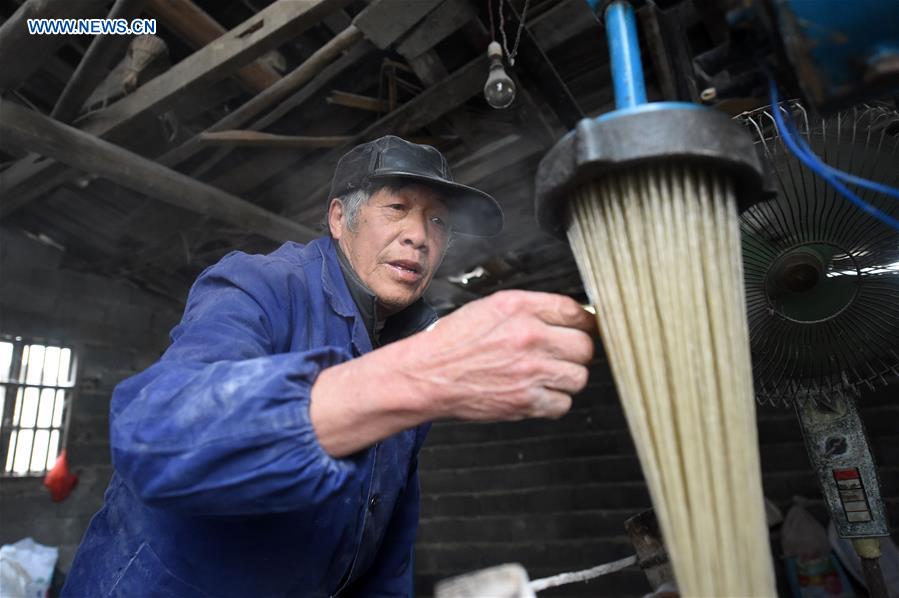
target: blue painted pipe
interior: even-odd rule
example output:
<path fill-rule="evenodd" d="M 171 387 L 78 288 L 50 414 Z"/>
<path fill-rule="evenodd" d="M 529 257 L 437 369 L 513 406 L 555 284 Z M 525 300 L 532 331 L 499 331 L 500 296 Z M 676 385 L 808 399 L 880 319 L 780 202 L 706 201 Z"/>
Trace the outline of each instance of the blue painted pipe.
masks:
<path fill-rule="evenodd" d="M 608 42 L 616 109 L 632 108 L 646 103 L 647 101 L 637 33 L 634 9 L 628 1 L 617 0 L 608 5 L 605 14 L 606 30 Z"/>

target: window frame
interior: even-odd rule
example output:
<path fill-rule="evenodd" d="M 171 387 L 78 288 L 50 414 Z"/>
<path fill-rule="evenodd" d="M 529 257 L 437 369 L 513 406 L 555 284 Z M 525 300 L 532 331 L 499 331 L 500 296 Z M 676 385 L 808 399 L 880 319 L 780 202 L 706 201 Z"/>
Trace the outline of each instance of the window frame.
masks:
<path fill-rule="evenodd" d="M 6 465 L 11 452 L 13 453 L 12 466 L 15 466 L 15 449 L 10 450 L 10 441 L 13 432 L 32 430 L 35 435 L 38 430 L 48 430 L 51 435 L 54 430 L 59 430 L 59 439 L 56 453 L 58 457 L 67 444 L 72 414 L 72 408 L 79 382 L 80 348 L 77 344 L 61 342 L 53 338 L 4 333 L 0 333 L 0 342 L 13 343 L 13 349 L 8 380 L 0 371 L 0 385 L 6 389 L 0 419 L 0 479 L 42 479 L 53 467 L 52 463 L 40 470 L 30 470 L 32 455 L 29 461 L 29 470 L 24 472 L 6 471 Z M 33 345 L 52 346 L 71 350 L 69 379 L 61 384 L 58 379 L 56 385 L 44 384 L 43 373 L 39 384 L 27 383 L 25 378 L 20 377 L 25 346 Z M 34 424 L 28 427 L 22 426 L 22 415 L 20 411 L 18 424 L 12 425 L 18 391 L 22 389 L 22 404 L 20 408 L 24 407 L 24 391 L 28 388 L 38 388 L 38 398 L 43 389 L 64 390 L 61 423 L 59 427 L 53 426 L 52 411 L 50 425 L 46 427 L 38 427 L 38 416 L 40 412 L 40 398 L 39 398 Z M 32 452 L 34 449 L 34 435 L 32 439 Z"/>

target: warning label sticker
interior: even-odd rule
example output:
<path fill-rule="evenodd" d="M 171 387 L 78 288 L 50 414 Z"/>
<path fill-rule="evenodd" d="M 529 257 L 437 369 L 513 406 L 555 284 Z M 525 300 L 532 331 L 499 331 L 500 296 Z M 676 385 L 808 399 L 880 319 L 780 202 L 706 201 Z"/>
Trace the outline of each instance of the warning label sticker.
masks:
<path fill-rule="evenodd" d="M 833 476 L 838 488 L 841 502 L 848 521 L 853 522 L 864 522 L 872 520 L 870 509 L 863 487 L 860 474 L 857 468 L 833 469 Z"/>

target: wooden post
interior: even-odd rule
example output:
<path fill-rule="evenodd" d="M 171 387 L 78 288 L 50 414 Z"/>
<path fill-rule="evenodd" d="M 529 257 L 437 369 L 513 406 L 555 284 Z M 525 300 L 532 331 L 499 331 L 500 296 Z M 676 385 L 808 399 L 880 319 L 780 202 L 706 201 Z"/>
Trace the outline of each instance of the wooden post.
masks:
<path fill-rule="evenodd" d="M 279 242 L 287 240 L 306 242 L 321 235 L 311 229 L 263 209 L 251 203 L 98 138 L 70 126 L 64 125 L 9 101 L 0 99 L 0 111 L 4 115 L 0 122 L 0 145 L 18 147 L 52 158 L 79 170 L 103 177 L 132 190 L 187 210 L 220 220 Z"/>

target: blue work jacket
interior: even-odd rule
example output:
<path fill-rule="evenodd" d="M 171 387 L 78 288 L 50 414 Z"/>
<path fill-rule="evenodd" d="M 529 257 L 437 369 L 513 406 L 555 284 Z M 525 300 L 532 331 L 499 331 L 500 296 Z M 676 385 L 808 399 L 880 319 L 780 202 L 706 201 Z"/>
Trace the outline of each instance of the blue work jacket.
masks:
<path fill-rule="evenodd" d="M 412 596 L 412 553 L 419 512 L 417 455 L 427 432 L 427 425 L 404 431 L 350 457 L 334 459 L 322 450 L 311 426 L 308 409 L 311 386 L 321 370 L 371 351 L 372 343 L 342 275 L 332 239 L 323 237 L 304 246 L 289 242 L 267 256 L 233 252 L 203 273 L 192 287 L 181 323 L 172 332 L 172 344 L 156 364 L 118 385 L 111 401 L 111 443 L 114 472 L 101 510 L 94 516 L 78 550 L 62 595 L 79 598 L 118 596 L 130 598 L 215 596 L 244 598 L 284 596 Z"/>

